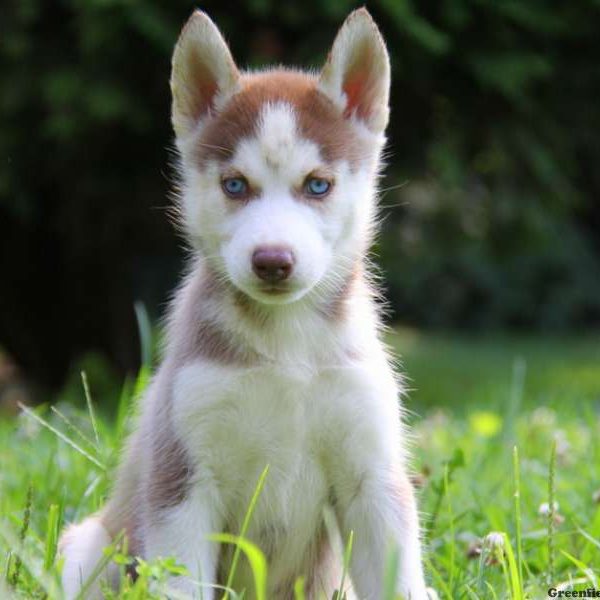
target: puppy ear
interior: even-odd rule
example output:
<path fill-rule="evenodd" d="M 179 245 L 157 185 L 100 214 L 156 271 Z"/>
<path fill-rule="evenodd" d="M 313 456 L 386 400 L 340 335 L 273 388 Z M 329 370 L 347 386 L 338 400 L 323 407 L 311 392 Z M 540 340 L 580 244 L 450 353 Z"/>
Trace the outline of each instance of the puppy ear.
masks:
<path fill-rule="evenodd" d="M 223 104 L 238 88 L 239 74 L 228 47 L 217 27 L 205 13 L 195 10 L 184 27 L 175 47 L 172 59 L 172 69 L 170 83 L 172 95 L 172 122 L 177 138 L 182 137 L 189 133 L 200 121 L 214 110 L 220 108 Z"/>
<path fill-rule="evenodd" d="M 390 69 L 389 58 L 384 41 L 373 19 L 364 7 L 351 13 L 344 22 L 336 37 L 334 44 L 320 75 L 319 88 L 342 110 L 347 118 L 354 117 L 366 124 L 368 128 L 377 133 L 383 132 L 387 124 L 389 116 L 389 103 Z"/>

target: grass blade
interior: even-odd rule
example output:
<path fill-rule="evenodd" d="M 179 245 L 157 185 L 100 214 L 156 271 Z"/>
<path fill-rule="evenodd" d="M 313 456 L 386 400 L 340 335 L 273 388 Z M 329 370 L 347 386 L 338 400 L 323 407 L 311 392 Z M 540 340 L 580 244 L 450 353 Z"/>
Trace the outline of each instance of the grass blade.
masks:
<path fill-rule="evenodd" d="M 44 560 L 44 569 L 49 570 L 52 566 L 55 560 L 58 541 L 58 537 L 60 528 L 60 507 L 56 504 L 52 504 L 49 508 L 46 534 Z"/>
<path fill-rule="evenodd" d="M 519 413 L 523 398 L 525 381 L 527 372 L 527 363 L 523 357 L 517 355 L 513 362 L 512 376 L 509 400 L 505 417 L 505 421 L 504 436 L 506 441 L 514 439 L 516 435 L 515 430 L 515 424 Z"/>
<path fill-rule="evenodd" d="M 87 405 L 91 423 L 96 443 L 96 448 L 100 448 L 100 443 L 95 413 L 92 400 L 87 377 L 85 371 L 81 371 L 81 376 L 84 389 L 84 393 L 86 400 Z"/>
<path fill-rule="evenodd" d="M 449 584 L 450 590 L 454 588 L 455 571 L 456 561 L 456 541 L 454 517 L 452 503 L 449 488 L 449 469 L 448 465 L 445 465 L 444 476 L 444 484 L 445 494 L 447 502 L 450 533 L 451 540 L 450 555 L 450 579 Z"/>
<path fill-rule="evenodd" d="M 267 569 L 266 560 L 263 554 L 257 546 L 240 536 L 235 536 L 228 534 L 212 534 L 209 539 L 221 543 L 235 544 L 237 554 L 243 551 L 249 562 L 253 575 L 255 586 L 255 594 L 256 600 L 266 600 L 267 578 Z M 228 597 L 229 593 L 227 590 L 224 597 Z M 230 584 L 225 587 L 230 587 Z"/>
<path fill-rule="evenodd" d="M 105 549 L 101 560 L 99 561 L 94 569 L 81 588 L 75 600 L 86 600 L 88 597 L 88 593 L 95 582 L 118 551 L 124 535 L 124 533 L 120 533 L 115 539 L 112 544 Z"/>
<path fill-rule="evenodd" d="M 28 488 L 24 510 L 22 524 L 18 537 L 19 545 L 21 548 L 23 545 L 29 529 L 31 514 L 31 509 L 33 501 L 33 486 L 30 484 Z M 16 558 L 10 580 L 12 586 L 16 587 L 19 579 L 22 562 L 20 554 L 18 554 Z"/>
<path fill-rule="evenodd" d="M 496 592 L 493 587 L 490 583 L 486 581 L 486 585 L 490 593 L 491 598 L 493 598 L 493 600 L 497 600 L 497 597 Z"/>
<path fill-rule="evenodd" d="M 353 545 L 354 532 L 351 530 L 349 533 L 348 541 L 345 548 L 344 553 L 341 578 L 339 588 L 334 595 L 333 600 L 343 600 L 345 597 L 344 588 L 352 553 Z"/>
<path fill-rule="evenodd" d="M 265 480 L 269 470 L 269 465 L 267 465 L 260 476 L 255 489 L 242 524 L 241 531 L 239 537 L 241 539 L 245 539 L 252 515 L 261 493 L 264 486 Z M 231 565 L 226 584 L 227 588 L 231 589 L 240 554 L 243 549 L 241 545 L 236 545 Z M 224 596 L 224 600 L 228 600 L 229 594 L 227 591 Z"/>
<path fill-rule="evenodd" d="M 510 540 L 507 534 L 504 532 L 504 539 L 505 543 L 504 545 L 506 557 L 508 564 L 508 569 L 510 580 L 511 600 L 523 600 L 523 593 L 519 571 L 517 563 Z"/>
<path fill-rule="evenodd" d="M 577 529 L 579 533 L 585 537 L 589 542 L 595 546 L 600 549 L 600 541 L 597 540 L 584 530 L 582 528 L 578 527 Z"/>
<path fill-rule="evenodd" d="M 137 405 L 141 397 L 147 388 L 150 382 L 151 378 L 151 368 L 146 365 L 142 365 L 138 373 L 135 383 L 132 397 L 134 405 L 133 407 L 134 411 L 138 409 Z"/>
<path fill-rule="evenodd" d="M 132 399 L 134 384 L 128 376 L 124 382 L 120 393 L 115 421 L 115 433 L 114 438 L 120 441 L 126 430 L 127 421 L 132 409 Z"/>
<path fill-rule="evenodd" d="M 468 595 L 471 600 L 481 600 L 480 596 L 467 584 L 465 584 L 465 589 Z"/>
<path fill-rule="evenodd" d="M 140 341 L 141 363 L 145 367 L 150 368 L 152 363 L 152 328 L 150 319 L 145 304 L 139 300 L 134 303 L 134 309 L 137 322 Z"/>
<path fill-rule="evenodd" d="M 305 581 L 303 577 L 298 577 L 294 584 L 294 600 L 305 600 Z"/>
<path fill-rule="evenodd" d="M 105 472 L 106 467 L 99 461 L 70 438 L 57 429 L 29 408 L 21 403 L 17 404 L 22 411 L 41 425 L 46 428 L 64 442 L 90 461 L 96 466 Z"/>
<path fill-rule="evenodd" d="M 517 446 L 514 446 L 513 451 L 514 483 L 515 481 L 514 504 L 515 510 L 516 532 L 517 558 L 519 577 L 519 581 L 523 582 L 523 574 L 522 529 L 521 503 L 520 499 L 521 491 L 520 472 L 519 455 Z"/>
<path fill-rule="evenodd" d="M 561 553 L 581 571 L 583 575 L 587 578 L 594 588 L 598 588 L 598 581 L 594 573 L 593 569 L 585 564 L 584 563 L 567 552 L 561 549 Z"/>
<path fill-rule="evenodd" d="M 18 559 L 27 570 L 28 573 L 34 578 L 36 585 L 42 588 L 47 597 L 52 599 L 63 597 L 58 593 L 59 587 L 57 581 L 46 572 L 39 568 L 39 564 L 26 550 L 18 534 L 8 528 L 8 524 L 0 522 L 0 536 L 11 549 L 12 555 L 18 557 Z"/>
<path fill-rule="evenodd" d="M 433 574 L 435 580 L 438 588 L 442 591 L 447 600 L 454 600 L 451 590 L 446 582 L 445 578 L 440 574 L 429 557 L 426 557 L 427 568 L 429 572 Z"/>
<path fill-rule="evenodd" d="M 548 479 L 548 500 L 549 504 L 548 517 L 548 567 L 547 582 L 551 586 L 555 576 L 554 562 L 555 554 L 555 516 L 556 512 L 555 501 L 555 475 L 556 453 L 556 440 L 554 440 L 551 449 Z"/>
<path fill-rule="evenodd" d="M 94 442 L 88 437 L 65 415 L 58 409 L 54 406 L 51 406 L 50 408 L 52 412 L 62 420 L 66 424 L 69 429 L 78 435 L 81 440 L 91 447 L 95 447 Z"/>

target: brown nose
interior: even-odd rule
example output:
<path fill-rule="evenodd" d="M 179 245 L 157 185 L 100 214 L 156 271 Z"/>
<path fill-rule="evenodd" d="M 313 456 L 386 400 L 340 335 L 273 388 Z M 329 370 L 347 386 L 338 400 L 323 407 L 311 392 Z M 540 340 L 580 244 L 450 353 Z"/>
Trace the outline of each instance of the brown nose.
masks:
<path fill-rule="evenodd" d="M 294 257 L 292 251 L 286 248 L 276 247 L 261 247 L 256 249 L 252 257 L 252 266 L 255 273 L 262 280 L 272 283 L 280 282 L 288 278 L 292 271 L 294 263 Z"/>

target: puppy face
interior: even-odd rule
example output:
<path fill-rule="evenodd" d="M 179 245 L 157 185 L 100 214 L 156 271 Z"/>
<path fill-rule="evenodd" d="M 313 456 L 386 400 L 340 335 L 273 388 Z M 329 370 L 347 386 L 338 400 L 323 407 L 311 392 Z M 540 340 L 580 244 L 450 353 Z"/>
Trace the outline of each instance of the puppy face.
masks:
<path fill-rule="evenodd" d="M 203 13 L 194 13 L 184 29 L 175 50 L 173 62 L 173 120 L 182 162 L 182 217 L 189 239 L 218 273 L 246 295 L 264 304 L 292 303 L 310 292 L 321 295 L 343 283 L 369 242 L 374 210 L 373 190 L 387 116 L 389 66 L 384 44 L 367 11 L 358 11 L 349 17 L 340 32 L 320 77 L 293 71 L 278 70 L 249 75 L 240 75 L 218 30 Z"/>

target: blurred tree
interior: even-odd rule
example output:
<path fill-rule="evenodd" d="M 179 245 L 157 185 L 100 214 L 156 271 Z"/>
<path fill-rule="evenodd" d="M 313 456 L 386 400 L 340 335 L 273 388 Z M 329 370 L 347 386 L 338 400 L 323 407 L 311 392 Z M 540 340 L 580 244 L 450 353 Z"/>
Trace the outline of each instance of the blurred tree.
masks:
<path fill-rule="evenodd" d="M 379 249 L 390 284 L 392 304 L 400 318 L 430 325 L 569 326 L 598 322 L 600 315 L 599 264 L 600 130 L 600 5 L 594 0 L 559 5 L 545 0 L 444 0 L 440 1 L 378 0 L 367 4 L 388 40 L 394 67 L 390 173 L 383 186 L 393 188 L 407 179 L 408 185 L 385 193 L 383 205 L 402 205 L 389 215 Z M 0 25 L 0 243 L 3 260 L 0 300 L 0 342 L 38 382 L 59 386 L 73 358 L 92 348 L 108 356 L 121 371 L 134 370 L 139 359 L 132 301 L 141 298 L 156 311 L 176 278 L 182 254 L 162 209 L 168 204 L 170 127 L 168 82 L 170 54 L 179 29 L 195 5 L 181 0 L 23 0 L 3 4 Z M 258 66 L 269 62 L 319 66 L 343 17 L 359 3 L 344 0 L 306 1 L 245 0 L 201 3 L 226 34 L 240 65 Z"/>
<path fill-rule="evenodd" d="M 398 314 L 419 324 L 474 327 L 505 326 L 563 328 L 600 323 L 600 178 L 594 165 L 600 155 L 600 104 L 595 100 L 600 94 L 600 5 L 592 1 L 559 6 L 545 1 L 448 0 L 440 3 L 419 3 L 421 17 L 432 30 L 413 27 L 397 50 L 394 113 L 411 115 L 402 129 L 393 126 L 393 174 L 404 173 L 407 183 L 392 198 L 401 207 L 388 222 L 381 242 L 382 263 L 388 267 L 391 301 Z M 381 1 L 393 16 L 400 18 L 412 10 L 410 2 Z"/>

